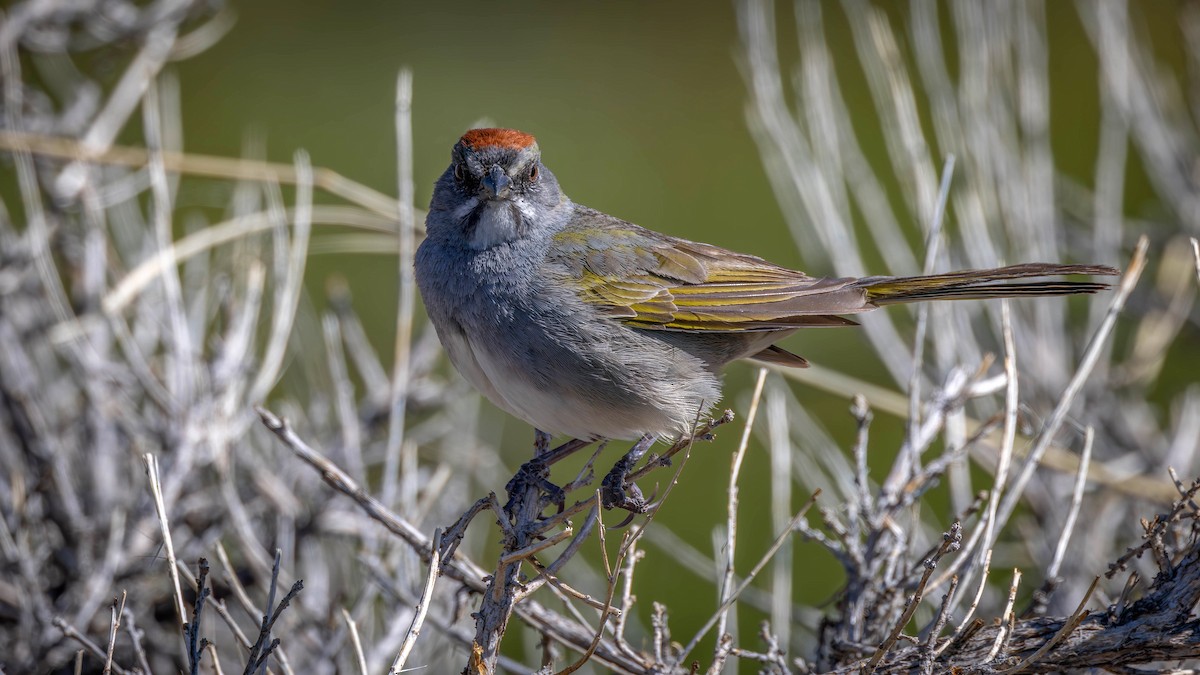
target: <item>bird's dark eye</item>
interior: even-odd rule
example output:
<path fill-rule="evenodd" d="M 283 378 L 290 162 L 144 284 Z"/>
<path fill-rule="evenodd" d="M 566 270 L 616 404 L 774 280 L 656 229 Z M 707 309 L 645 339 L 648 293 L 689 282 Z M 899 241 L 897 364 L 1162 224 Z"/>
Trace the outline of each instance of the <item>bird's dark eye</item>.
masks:
<path fill-rule="evenodd" d="M 464 181 L 465 175 L 464 163 L 459 162 L 454 165 L 453 172 L 455 179 L 460 183 Z"/>
<path fill-rule="evenodd" d="M 528 175 L 530 182 L 537 182 L 539 175 L 539 168 L 537 163 L 534 163 L 529 170 Z"/>

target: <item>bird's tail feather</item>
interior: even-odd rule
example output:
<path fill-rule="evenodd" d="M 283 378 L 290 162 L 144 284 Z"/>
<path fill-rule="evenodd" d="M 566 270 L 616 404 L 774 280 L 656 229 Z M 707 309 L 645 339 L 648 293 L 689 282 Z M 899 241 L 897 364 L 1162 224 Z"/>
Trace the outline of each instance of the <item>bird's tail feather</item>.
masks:
<path fill-rule="evenodd" d="M 907 277 L 867 277 L 854 284 L 865 290 L 867 303 L 877 306 L 923 301 L 1066 295 L 1094 293 L 1109 288 L 1109 284 L 1094 282 L 1053 281 L 1010 283 L 1004 281 L 1050 276 L 1080 274 L 1114 276 L 1120 274 L 1116 268 L 1097 265 L 1067 265 L 1044 263 L 1030 263 L 986 270 L 967 270 L 944 274 Z"/>

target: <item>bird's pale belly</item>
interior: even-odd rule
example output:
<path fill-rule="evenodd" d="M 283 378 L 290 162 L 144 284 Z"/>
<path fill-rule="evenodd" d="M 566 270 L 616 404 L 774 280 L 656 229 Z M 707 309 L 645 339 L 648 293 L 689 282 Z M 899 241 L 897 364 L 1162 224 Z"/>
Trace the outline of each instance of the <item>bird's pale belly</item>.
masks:
<path fill-rule="evenodd" d="M 555 387 L 540 386 L 532 373 L 520 369 L 485 340 L 451 330 L 440 336 L 452 363 L 460 373 L 498 407 L 548 433 L 586 439 L 634 440 L 648 432 L 663 436 L 673 436 L 679 433 L 679 424 L 662 409 L 632 395 L 621 401 L 606 400 L 586 387 L 572 386 L 566 377 L 556 381 Z M 612 386 L 611 383 L 597 382 L 596 387 Z"/>

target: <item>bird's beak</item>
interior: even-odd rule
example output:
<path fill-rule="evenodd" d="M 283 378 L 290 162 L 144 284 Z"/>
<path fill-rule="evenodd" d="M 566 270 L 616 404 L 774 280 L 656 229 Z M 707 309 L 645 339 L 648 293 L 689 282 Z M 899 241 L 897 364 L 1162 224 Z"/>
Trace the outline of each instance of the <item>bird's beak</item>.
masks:
<path fill-rule="evenodd" d="M 511 191 L 512 180 L 499 165 L 493 165 L 483 177 L 481 181 L 481 185 L 488 198 L 506 198 Z"/>

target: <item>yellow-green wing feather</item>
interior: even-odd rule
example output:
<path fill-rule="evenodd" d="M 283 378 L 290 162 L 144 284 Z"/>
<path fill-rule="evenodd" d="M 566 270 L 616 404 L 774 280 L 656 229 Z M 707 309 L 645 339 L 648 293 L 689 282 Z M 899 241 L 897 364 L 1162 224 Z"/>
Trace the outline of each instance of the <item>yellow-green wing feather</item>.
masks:
<path fill-rule="evenodd" d="M 633 225 L 602 220 L 599 225 L 570 227 L 556 235 L 554 257 L 569 269 L 578 282 L 582 297 L 632 326 L 649 329 L 724 332 L 779 330 L 818 325 L 854 325 L 852 321 L 834 315 L 866 310 L 864 291 L 849 287 L 850 279 L 817 279 L 749 255 L 655 233 Z"/>

